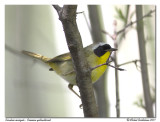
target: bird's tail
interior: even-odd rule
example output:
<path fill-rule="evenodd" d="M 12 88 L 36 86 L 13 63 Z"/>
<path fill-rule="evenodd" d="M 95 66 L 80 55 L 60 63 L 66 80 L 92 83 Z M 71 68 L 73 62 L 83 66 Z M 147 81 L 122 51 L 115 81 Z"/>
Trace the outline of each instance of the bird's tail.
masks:
<path fill-rule="evenodd" d="M 22 53 L 30 56 L 43 61 L 43 62 L 47 62 L 47 61 L 51 59 L 49 58 L 48 58 L 39 54 L 33 53 L 34 52 L 24 51 L 23 49 Z"/>

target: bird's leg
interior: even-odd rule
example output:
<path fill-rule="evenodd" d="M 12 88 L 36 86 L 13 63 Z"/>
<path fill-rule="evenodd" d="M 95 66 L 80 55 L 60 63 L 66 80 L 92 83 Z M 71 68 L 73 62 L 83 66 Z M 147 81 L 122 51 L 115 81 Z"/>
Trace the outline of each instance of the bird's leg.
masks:
<path fill-rule="evenodd" d="M 71 84 L 69 84 L 68 87 L 73 93 L 81 99 L 81 98 L 73 89 L 73 85 Z M 81 103 L 79 107 L 82 109 L 83 107 L 83 105 Z"/>
<path fill-rule="evenodd" d="M 73 93 L 81 99 L 81 98 L 73 89 L 73 85 L 71 84 L 69 84 L 68 87 Z"/>

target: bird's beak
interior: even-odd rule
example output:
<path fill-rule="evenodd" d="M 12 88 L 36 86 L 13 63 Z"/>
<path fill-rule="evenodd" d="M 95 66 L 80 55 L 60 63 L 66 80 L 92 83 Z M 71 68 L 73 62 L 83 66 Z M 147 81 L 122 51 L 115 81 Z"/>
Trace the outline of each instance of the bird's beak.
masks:
<path fill-rule="evenodd" d="M 107 51 L 105 52 L 110 51 L 115 51 L 119 50 L 115 48 L 111 48 L 104 51 Z"/>

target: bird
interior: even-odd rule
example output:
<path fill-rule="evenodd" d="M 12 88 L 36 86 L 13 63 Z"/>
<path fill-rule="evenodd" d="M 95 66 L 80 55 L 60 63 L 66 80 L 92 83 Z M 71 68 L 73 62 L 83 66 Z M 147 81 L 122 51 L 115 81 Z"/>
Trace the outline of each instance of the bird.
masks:
<path fill-rule="evenodd" d="M 72 60 L 71 55 L 69 52 L 57 56 L 53 58 L 49 58 L 40 54 L 38 54 L 28 51 L 23 50 L 22 53 L 40 60 L 47 64 L 51 67 L 49 70 L 50 71 L 54 71 L 60 76 L 64 79 L 69 82 L 68 88 L 80 98 L 80 96 L 73 90 L 73 86 L 76 85 L 77 85 L 76 80 L 76 74 L 74 68 L 74 66 Z M 101 65 L 102 64 L 106 63 L 109 59 L 111 55 L 112 52 L 118 50 L 114 48 L 112 48 L 109 44 L 102 42 L 97 42 L 99 43 L 94 43 L 84 48 L 84 53 L 90 68 L 92 69 L 91 72 L 91 77 L 92 83 L 95 83 L 104 73 L 107 67 L 107 65 Z M 100 64 L 101 66 L 99 66 Z"/>

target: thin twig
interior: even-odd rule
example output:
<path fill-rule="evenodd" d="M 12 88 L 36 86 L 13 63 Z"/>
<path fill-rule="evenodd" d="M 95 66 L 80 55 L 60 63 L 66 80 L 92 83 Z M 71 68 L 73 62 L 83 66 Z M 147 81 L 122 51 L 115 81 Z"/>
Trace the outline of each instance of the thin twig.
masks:
<path fill-rule="evenodd" d="M 121 64 L 117 66 L 119 67 L 123 65 L 130 64 L 131 63 L 135 63 L 136 67 L 137 66 L 137 62 L 139 62 L 141 61 L 137 59 L 135 60 L 129 61 Z"/>
<path fill-rule="evenodd" d="M 109 36 L 112 40 L 115 40 L 114 36 L 113 36 L 108 32 L 104 30 L 102 30 L 102 32 Z"/>
<path fill-rule="evenodd" d="M 120 71 L 125 71 L 127 70 L 117 67 L 113 66 L 109 64 L 107 64 L 107 65 Z"/>
<path fill-rule="evenodd" d="M 83 11 L 81 12 L 76 12 L 76 14 L 81 14 L 85 12 Z"/>
<path fill-rule="evenodd" d="M 83 15 L 87 24 L 87 26 L 89 30 L 89 31 L 91 35 L 91 28 L 87 19 L 85 12 L 83 12 Z"/>
<path fill-rule="evenodd" d="M 136 20 L 132 22 L 132 21 L 123 28 L 124 29 L 119 30 L 116 34 L 118 35 L 124 31 L 127 30 L 125 29 L 132 25 L 145 18 L 146 17 L 150 17 L 153 12 L 155 12 L 155 10 L 150 10 L 148 13 L 139 19 Z"/>
<path fill-rule="evenodd" d="M 137 69 L 138 70 L 140 71 L 140 69 L 137 68 L 140 68 L 140 65 L 139 67 L 137 63 L 141 61 L 141 60 L 136 59 L 134 60 L 123 63 L 117 66 L 119 67 L 123 65 L 125 65 L 129 64 L 134 63 Z M 146 63 L 146 65 L 149 65 L 149 63 Z"/>
<path fill-rule="evenodd" d="M 101 66 L 106 65 L 116 69 L 122 71 L 126 71 L 126 70 L 121 68 L 110 65 L 109 63 L 112 62 L 113 61 L 107 62 L 96 66 L 90 69 L 93 70 Z"/>

